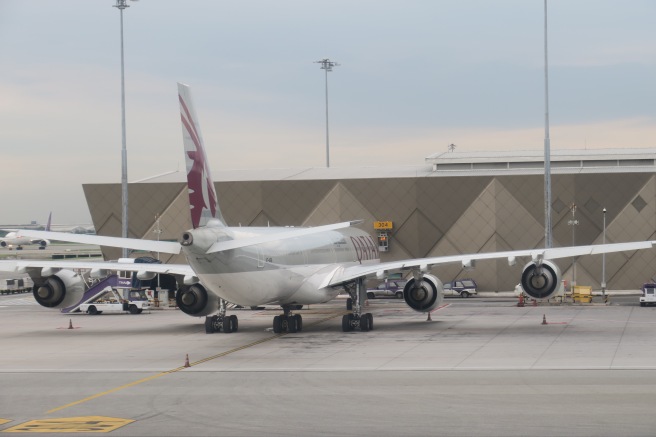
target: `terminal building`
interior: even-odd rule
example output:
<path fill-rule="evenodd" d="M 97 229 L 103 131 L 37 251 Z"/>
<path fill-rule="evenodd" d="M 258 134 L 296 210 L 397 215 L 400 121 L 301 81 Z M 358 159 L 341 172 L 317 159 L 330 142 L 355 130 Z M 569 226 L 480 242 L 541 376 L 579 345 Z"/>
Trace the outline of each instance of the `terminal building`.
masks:
<path fill-rule="evenodd" d="M 382 261 L 456 254 L 536 248 L 544 247 L 544 159 L 542 151 L 510 152 L 453 152 L 430 155 L 423 165 L 388 167 L 277 169 L 226 171 L 213 174 L 221 210 L 229 226 L 313 226 L 358 219 L 365 220 L 361 226 L 389 250 L 381 252 Z M 553 247 L 647 240 L 656 240 L 656 149 L 597 149 L 593 150 L 553 150 L 551 157 L 552 181 L 552 230 Z M 132 238 L 176 240 L 191 226 L 185 173 L 179 172 L 129 184 L 129 233 Z M 565 281 L 600 289 L 603 278 L 611 290 L 637 289 L 656 276 L 656 249 L 631 252 L 558 260 Z M 475 278 L 481 291 L 511 291 L 519 281 L 524 260 L 511 267 L 506 260 L 479 262 L 474 270 L 464 270 L 460 264 L 439 266 L 432 272 L 445 282 L 461 278 Z M 121 236 L 121 183 L 109 184 L 87 184 L 83 187 L 97 235 Z M 102 248 L 106 259 L 120 258 L 120 249 Z M 184 257 L 161 254 L 162 262 L 184 263 Z"/>

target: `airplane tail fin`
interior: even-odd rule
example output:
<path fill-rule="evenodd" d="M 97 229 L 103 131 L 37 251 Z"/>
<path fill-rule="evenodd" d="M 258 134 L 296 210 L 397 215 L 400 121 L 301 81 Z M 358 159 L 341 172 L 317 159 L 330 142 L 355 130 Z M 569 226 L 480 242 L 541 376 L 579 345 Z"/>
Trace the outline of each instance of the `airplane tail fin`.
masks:
<path fill-rule="evenodd" d="M 183 137 L 189 196 L 190 210 L 193 228 L 205 226 L 210 219 L 218 219 L 221 224 L 225 225 L 218 203 L 214 185 L 209 168 L 205 150 L 198 121 L 192 100 L 189 86 L 178 82 L 178 87 Z"/>
<path fill-rule="evenodd" d="M 45 227 L 45 231 L 50 231 L 51 229 L 51 222 L 52 212 L 50 212 L 48 218 L 47 223 Z"/>

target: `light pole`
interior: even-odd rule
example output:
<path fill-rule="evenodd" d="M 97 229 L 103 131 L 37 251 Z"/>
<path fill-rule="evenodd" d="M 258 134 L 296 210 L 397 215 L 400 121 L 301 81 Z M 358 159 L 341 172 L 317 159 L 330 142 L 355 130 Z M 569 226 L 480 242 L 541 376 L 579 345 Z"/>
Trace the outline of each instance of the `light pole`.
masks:
<path fill-rule="evenodd" d="M 120 12 L 120 41 L 121 63 L 121 106 L 122 136 L 122 176 L 121 180 L 122 188 L 122 238 L 128 238 L 128 193 L 127 170 L 126 126 L 125 105 L 125 91 L 124 68 L 124 54 L 123 31 L 123 10 L 128 7 L 127 0 L 116 0 L 114 7 L 118 8 Z M 128 248 L 122 248 L 122 258 L 128 258 Z"/>
<path fill-rule="evenodd" d="M 575 246 L 575 228 L 580 222 L 575 218 L 575 214 L 577 206 L 573 201 L 570 208 L 572 215 L 572 219 L 568 221 L 568 225 L 572 226 L 572 246 Z M 576 283 L 576 257 L 573 257 L 572 268 L 573 275 L 572 276 L 572 290 Z"/>
<path fill-rule="evenodd" d="M 328 95 L 328 72 L 331 72 L 333 67 L 341 65 L 337 63 L 332 61 L 327 58 L 321 60 L 313 62 L 321 64 L 320 68 L 325 70 L 325 100 L 326 112 L 325 110 L 326 118 L 326 167 L 329 168 L 330 166 L 329 143 L 329 128 Z"/>
<path fill-rule="evenodd" d="M 602 278 L 601 282 L 602 296 L 605 296 L 606 286 L 606 271 L 605 273 L 606 262 L 605 251 L 602 255 Z M 602 243 L 606 245 L 606 212 L 607 212 L 606 208 L 603 208 L 603 232 Z"/>
<path fill-rule="evenodd" d="M 547 0 L 544 0 L 544 66 L 545 88 L 545 127 L 544 150 L 544 174 L 545 228 L 545 248 L 551 248 L 553 244 L 551 216 L 551 184 L 550 161 L 550 147 L 549 124 L 548 80 L 547 20 Z"/>
<path fill-rule="evenodd" d="M 160 236 L 162 232 L 162 230 L 160 226 L 160 217 L 158 213 L 155 217 L 156 221 L 156 229 L 152 232 L 157 234 L 157 241 L 160 241 Z M 161 287 L 160 280 L 160 275 L 158 272 L 157 277 L 157 286 L 158 292 Z M 160 258 L 160 253 L 158 250 L 157 255 L 157 259 L 159 262 Z"/>

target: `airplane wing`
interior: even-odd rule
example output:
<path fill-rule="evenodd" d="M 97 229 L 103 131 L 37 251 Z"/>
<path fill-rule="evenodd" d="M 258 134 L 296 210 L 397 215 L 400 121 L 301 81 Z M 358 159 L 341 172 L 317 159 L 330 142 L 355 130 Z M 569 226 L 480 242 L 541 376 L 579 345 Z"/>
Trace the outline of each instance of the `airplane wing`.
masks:
<path fill-rule="evenodd" d="M 516 258 L 529 257 L 535 261 L 548 260 L 571 257 L 647 249 L 651 248 L 655 245 L 656 241 L 641 241 L 639 242 L 619 243 L 611 244 L 567 247 L 498 252 L 482 253 L 402 260 L 382 263 L 344 267 L 336 269 L 331 277 L 326 278 L 322 286 L 327 287 L 339 285 L 352 281 L 359 278 L 376 274 L 384 274 L 389 271 L 416 269 L 426 272 L 434 266 L 444 264 L 461 262 L 463 266 L 472 265 L 478 260 L 508 259 L 509 264 L 513 265 Z"/>
<path fill-rule="evenodd" d="M 125 248 L 148 251 L 176 254 L 180 254 L 180 244 L 176 242 L 135 239 L 127 238 L 92 235 L 42 231 L 25 230 L 22 235 L 33 237 L 52 240 L 94 245 L 103 246 Z"/>
<path fill-rule="evenodd" d="M 116 271 L 147 272 L 176 275 L 193 276 L 195 274 L 189 265 L 181 264 L 132 263 L 120 262 L 88 261 L 78 261 L 64 260 L 58 261 L 42 260 L 4 260 L 0 262 L 0 271 L 15 272 L 23 272 L 29 268 L 50 268 L 73 269 L 95 269 Z"/>

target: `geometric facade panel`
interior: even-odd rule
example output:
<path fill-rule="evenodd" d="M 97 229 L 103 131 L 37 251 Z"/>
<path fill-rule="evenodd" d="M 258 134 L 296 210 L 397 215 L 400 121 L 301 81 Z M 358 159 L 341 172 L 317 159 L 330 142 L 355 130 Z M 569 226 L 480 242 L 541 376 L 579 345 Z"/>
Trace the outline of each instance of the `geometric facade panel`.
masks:
<path fill-rule="evenodd" d="M 391 235 L 389 252 L 381 254 L 382 261 L 429 256 L 536 248 L 544 245 L 544 181 L 542 175 L 503 175 L 495 176 L 470 176 L 370 177 L 339 179 L 221 181 L 215 184 L 221 211 L 229 226 L 268 225 L 313 226 L 357 219 L 365 220 L 359 227 L 376 237 L 372 221 L 392 221 L 394 225 Z M 552 214 L 553 243 L 555 247 L 601 243 L 604 236 L 607 243 L 656 239 L 656 175 L 651 172 L 552 174 Z M 176 240 L 191 225 L 186 183 L 165 183 L 150 182 L 129 185 L 129 231 L 132 238 Z M 606 283 L 611 289 L 636 289 L 656 274 L 656 249 L 606 255 Z M 121 236 L 121 184 L 90 184 L 83 187 L 93 222 L 98 235 Z M 464 272 L 460 265 L 443 265 L 434 272 L 444 281 L 466 276 L 475 278 L 482 290 L 512 290 L 518 282 L 524 259 L 511 268 L 505 260 L 478 263 L 475 270 Z M 599 289 L 601 280 L 602 260 L 600 255 L 580 258 L 576 263 L 577 283 Z M 567 280 L 573 279 L 573 260 L 565 259 L 557 262 Z M 103 247 L 104 258 L 117 259 L 120 251 Z M 577 204 L 575 217 L 568 206 Z M 169 262 L 185 262 L 180 259 L 162 259 Z M 568 224 L 574 220 L 578 221 L 578 225 Z"/>

